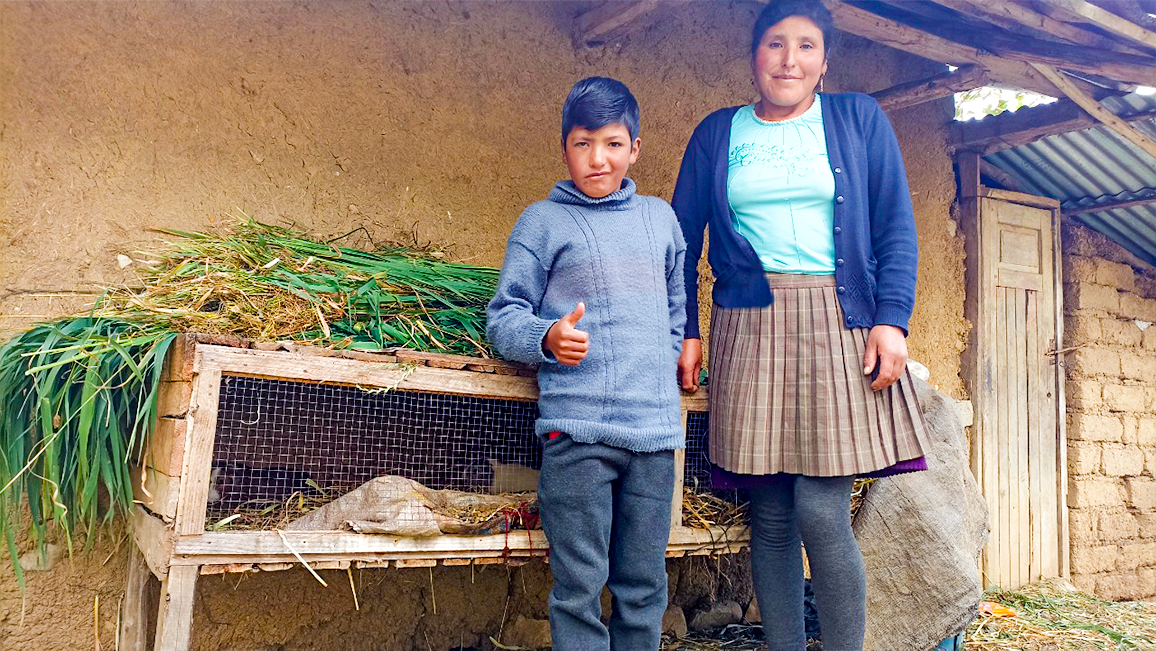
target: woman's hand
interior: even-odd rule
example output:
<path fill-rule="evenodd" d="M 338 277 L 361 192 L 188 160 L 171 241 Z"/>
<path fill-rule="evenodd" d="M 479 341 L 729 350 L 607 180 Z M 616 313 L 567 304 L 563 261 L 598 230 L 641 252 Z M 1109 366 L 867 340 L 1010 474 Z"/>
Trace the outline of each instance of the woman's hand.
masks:
<path fill-rule="evenodd" d="M 702 365 L 702 346 L 701 339 L 695 338 L 683 339 L 682 349 L 678 362 L 678 380 L 682 389 L 692 393 L 698 389 Z"/>
<path fill-rule="evenodd" d="M 870 387 L 877 392 L 890 386 L 904 374 L 908 355 L 905 336 L 902 329 L 895 326 L 880 324 L 870 329 L 863 361 L 863 375 L 870 375 L 878 368 L 878 374 Z"/>

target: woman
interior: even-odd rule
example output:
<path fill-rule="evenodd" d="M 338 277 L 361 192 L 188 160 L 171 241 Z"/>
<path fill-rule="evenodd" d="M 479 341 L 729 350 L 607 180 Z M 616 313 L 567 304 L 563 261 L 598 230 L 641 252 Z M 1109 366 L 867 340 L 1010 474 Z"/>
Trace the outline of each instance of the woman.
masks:
<path fill-rule="evenodd" d="M 827 71 L 831 15 L 818 1 L 783 0 L 769 4 L 757 18 L 752 34 L 751 61 L 758 102 L 713 112 L 696 128 L 684 156 L 673 203 L 688 244 L 685 269 L 688 304 L 687 333 L 679 363 L 680 385 L 695 391 L 703 358 L 698 328 L 697 269 L 706 226 L 710 233 L 709 261 L 715 276 L 711 333 L 709 454 L 715 466 L 715 485 L 748 489 L 751 501 L 753 578 L 770 650 L 804 650 L 802 542 L 806 547 L 826 651 L 861 650 L 864 636 L 865 576 L 861 553 L 851 531 L 848 502 L 855 477 L 925 469 L 926 431 L 906 367 L 906 328 L 914 306 L 917 254 L 915 225 L 902 159 L 891 125 L 874 99 L 862 94 L 816 94 Z"/>

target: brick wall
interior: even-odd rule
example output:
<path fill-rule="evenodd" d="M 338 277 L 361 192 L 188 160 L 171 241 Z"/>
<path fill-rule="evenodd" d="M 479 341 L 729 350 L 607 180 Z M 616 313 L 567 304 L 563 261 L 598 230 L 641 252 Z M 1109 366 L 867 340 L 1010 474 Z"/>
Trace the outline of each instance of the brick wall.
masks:
<path fill-rule="evenodd" d="M 1064 230 L 1064 346 L 1078 348 L 1066 354 L 1066 377 L 1070 531 L 1072 581 L 1079 588 L 1113 600 L 1156 597 L 1156 272 L 1101 235 L 1082 227 L 1072 226 Z"/>

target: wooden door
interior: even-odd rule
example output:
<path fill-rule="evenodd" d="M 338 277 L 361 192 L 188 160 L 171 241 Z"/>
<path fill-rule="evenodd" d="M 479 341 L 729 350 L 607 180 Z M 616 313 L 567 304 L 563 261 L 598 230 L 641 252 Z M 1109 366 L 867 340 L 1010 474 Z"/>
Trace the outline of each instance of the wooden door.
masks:
<path fill-rule="evenodd" d="M 984 189 L 970 203 L 975 219 L 969 249 L 969 314 L 973 327 L 971 346 L 971 390 L 976 415 L 972 444 L 972 467 L 990 508 L 991 537 L 980 561 L 986 584 L 1014 588 L 1046 577 L 1067 576 L 1066 445 L 1063 435 L 1062 377 L 1055 353 L 1062 321 L 1056 264 L 1058 205 L 1049 199 Z"/>

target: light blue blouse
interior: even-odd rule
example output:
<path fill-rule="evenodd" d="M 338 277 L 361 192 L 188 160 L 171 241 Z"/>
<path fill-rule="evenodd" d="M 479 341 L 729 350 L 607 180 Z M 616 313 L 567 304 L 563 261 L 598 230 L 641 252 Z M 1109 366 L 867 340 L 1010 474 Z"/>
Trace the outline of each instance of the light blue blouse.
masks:
<path fill-rule="evenodd" d="M 736 230 L 750 242 L 767 272 L 807 274 L 832 274 L 835 270 L 835 252 L 833 230 L 835 181 L 829 164 L 820 96 L 816 95 L 814 103 L 804 114 L 785 121 L 771 122 L 758 118 L 752 104 L 739 109 L 732 119 L 729 149 L 727 188 L 729 203 Z"/>

